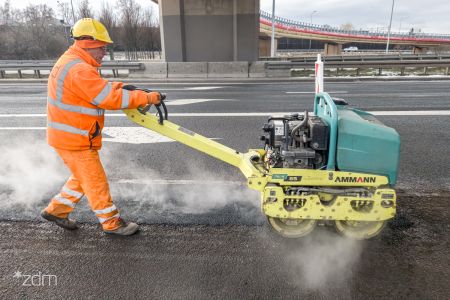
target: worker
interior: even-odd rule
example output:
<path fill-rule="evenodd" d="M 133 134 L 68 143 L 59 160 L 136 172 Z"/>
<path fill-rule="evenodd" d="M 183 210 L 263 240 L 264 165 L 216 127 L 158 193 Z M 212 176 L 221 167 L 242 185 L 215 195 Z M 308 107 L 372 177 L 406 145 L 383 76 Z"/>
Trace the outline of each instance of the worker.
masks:
<path fill-rule="evenodd" d="M 102 145 L 102 129 L 104 125 L 104 110 L 116 110 L 143 107 L 153 104 L 160 105 L 161 95 L 158 91 L 148 93 L 138 90 L 130 90 L 121 82 L 109 82 L 101 77 L 97 69 L 100 66 L 108 45 L 113 43 L 104 25 L 95 19 L 83 18 L 75 23 L 72 29 L 73 45 L 58 59 L 49 76 L 48 83 L 47 110 L 47 143 L 53 147 L 70 171 L 71 175 L 58 194 L 51 199 L 50 203 L 41 213 L 42 217 L 65 229 L 72 230 L 77 228 L 76 222 L 68 217 L 82 197 L 86 196 L 90 206 L 100 222 L 104 232 L 119 235 L 132 235 L 138 230 L 138 224 L 130 222 L 125 222 L 120 216 L 118 208 L 113 204 L 106 175 L 99 157 L 98 151 Z"/>

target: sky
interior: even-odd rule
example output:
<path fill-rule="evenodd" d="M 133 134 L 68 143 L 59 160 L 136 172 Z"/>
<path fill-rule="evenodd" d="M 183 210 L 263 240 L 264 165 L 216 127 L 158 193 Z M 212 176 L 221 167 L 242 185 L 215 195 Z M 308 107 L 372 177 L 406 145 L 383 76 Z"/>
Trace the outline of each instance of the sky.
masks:
<path fill-rule="evenodd" d="M 275 0 L 276 6 L 276 10 L 275 15 L 285 18 L 305 22 L 310 22 L 312 16 L 313 23 L 321 25 L 326 24 L 339 27 L 342 24 L 351 23 L 355 29 L 376 30 L 387 30 L 392 4 L 392 0 L 291 0 Z M 395 1 L 392 25 L 392 31 L 408 31 L 413 27 L 416 32 L 419 28 L 423 32 L 432 33 L 445 33 L 450 34 L 450 0 L 393 0 Z M 47 4 L 57 10 L 57 0 L 11 0 L 12 6 L 16 8 L 24 8 L 30 3 L 36 4 L 43 3 Z M 273 0 L 260 0 L 260 6 L 261 10 L 271 13 Z M 90 3 L 94 9 L 99 9 L 103 1 L 113 5 L 117 2 L 115 0 L 91 0 Z M 157 12 L 157 5 L 149 0 L 135 0 L 142 5 L 153 6 Z M 75 5 L 81 0 L 72 0 Z M 5 0 L 0 0 L 0 5 L 4 4 Z M 68 2 L 71 0 L 61 0 Z"/>
<path fill-rule="evenodd" d="M 392 0 L 307 0 L 275 0 L 275 15 L 290 19 L 306 22 L 310 22 L 312 13 L 312 22 L 321 25 L 326 24 L 339 27 L 341 24 L 352 23 L 355 29 L 368 29 L 379 30 L 388 28 L 392 4 Z M 450 34 L 450 0 L 395 0 L 392 27 L 392 31 L 407 31 L 412 28 L 421 30 L 428 33 L 446 33 Z M 260 6 L 261 10 L 271 13 L 272 9 L 272 0 L 260 0 Z"/>

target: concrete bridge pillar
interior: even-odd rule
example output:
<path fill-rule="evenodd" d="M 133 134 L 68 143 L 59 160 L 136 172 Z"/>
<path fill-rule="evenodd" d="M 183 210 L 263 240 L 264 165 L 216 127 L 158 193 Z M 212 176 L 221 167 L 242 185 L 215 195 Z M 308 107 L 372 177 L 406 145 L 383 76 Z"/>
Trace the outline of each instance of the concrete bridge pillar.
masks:
<path fill-rule="evenodd" d="M 428 49 L 428 48 L 423 47 L 413 46 L 413 54 L 426 54 Z"/>
<path fill-rule="evenodd" d="M 259 57 L 270 57 L 271 55 L 271 37 L 263 36 L 262 35 L 259 39 Z M 279 39 L 275 38 L 275 52 L 276 52 L 278 45 L 278 40 Z"/>
<path fill-rule="evenodd" d="M 324 55 L 338 55 L 342 54 L 342 44 L 329 43 L 325 43 L 324 48 Z"/>
<path fill-rule="evenodd" d="M 162 48 L 167 62 L 223 61 L 258 61 L 259 9 L 259 0 L 159 0 L 160 19 Z"/>

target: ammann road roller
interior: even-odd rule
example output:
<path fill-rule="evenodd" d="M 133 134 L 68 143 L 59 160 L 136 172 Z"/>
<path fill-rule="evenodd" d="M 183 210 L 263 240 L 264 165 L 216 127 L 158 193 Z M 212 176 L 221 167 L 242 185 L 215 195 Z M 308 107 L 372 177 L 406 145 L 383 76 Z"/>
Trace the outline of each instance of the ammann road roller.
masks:
<path fill-rule="evenodd" d="M 387 221 L 396 215 L 396 193 L 393 187 L 396 183 L 399 160 L 400 140 L 398 133 L 392 128 L 386 126 L 369 113 L 349 107 L 344 99 L 333 99 L 328 93 L 320 92 L 315 95 L 313 113 L 306 112 L 270 116 L 263 128 L 262 149 L 251 149 L 246 153 L 242 153 L 171 122 L 167 120 L 168 114 L 163 100 L 158 107 L 156 115 L 143 110 L 131 109 L 124 111 L 130 120 L 149 129 L 223 161 L 240 169 L 247 180 L 248 187 L 261 192 L 261 208 L 273 230 L 285 237 L 292 238 L 303 237 L 312 231 L 318 224 L 333 225 L 340 234 L 357 239 L 366 239 L 376 236 L 383 228 Z"/>
<path fill-rule="evenodd" d="M 323 92 L 323 64 L 319 53 L 315 66 L 315 86 L 314 109 L 312 114 L 307 112 L 271 116 L 262 128 L 264 133 L 260 139 L 265 143 L 261 149 L 251 149 L 246 153 L 239 152 L 168 121 L 168 112 L 163 100 L 157 107 L 157 116 L 148 113 L 149 108 L 124 110 L 129 119 L 140 125 L 239 168 L 246 178 L 249 187 L 261 192 L 261 208 L 273 230 L 286 238 L 298 238 L 309 234 L 318 224 L 333 225 L 340 234 L 357 239 L 368 239 L 379 234 L 388 220 L 396 215 L 396 194 L 393 188 L 396 183 L 400 149 L 400 139 L 398 133 L 392 128 L 386 126 L 369 113 L 349 107 L 345 100 L 331 97 L 328 93 Z"/>

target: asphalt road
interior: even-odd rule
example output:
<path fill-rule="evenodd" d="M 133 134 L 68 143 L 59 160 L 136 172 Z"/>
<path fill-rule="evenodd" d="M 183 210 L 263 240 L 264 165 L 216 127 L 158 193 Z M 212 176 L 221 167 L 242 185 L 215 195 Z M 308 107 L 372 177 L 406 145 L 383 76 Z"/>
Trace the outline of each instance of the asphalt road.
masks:
<path fill-rule="evenodd" d="M 235 168 L 174 142 L 148 142 L 133 145 L 132 141 L 105 142 L 101 153 L 111 185 L 114 200 L 124 217 L 143 224 L 141 233 L 128 239 L 107 237 L 98 228 L 85 200 L 79 205 L 74 215 L 83 225 L 77 232 L 65 232 L 39 220 L 38 213 L 58 190 L 68 175 L 63 165 L 45 142 L 45 107 L 46 85 L 33 83 L 17 84 L 0 82 L 0 173 L 0 292 L 3 298 L 172 298 L 270 298 L 297 299 L 301 297 L 314 299 L 389 298 L 446 299 L 450 293 L 449 283 L 450 177 L 449 159 L 450 119 L 445 113 L 450 111 L 450 89 L 447 81 L 408 81 L 404 82 L 362 82 L 328 83 L 326 89 L 331 95 L 347 99 L 353 107 L 375 112 L 390 111 L 392 115 L 377 115 L 380 120 L 398 131 L 402 140 L 401 159 L 397 189 L 399 193 L 398 216 L 390 222 L 379 237 L 371 241 L 357 242 L 340 238 L 329 228 L 319 228 L 308 238 L 296 241 L 286 241 L 270 233 L 259 210 L 258 194 L 245 188 L 243 176 Z M 313 100 L 312 83 L 281 82 L 271 83 L 252 82 L 227 84 L 199 82 L 190 84 L 144 84 L 140 86 L 167 92 L 172 121 L 240 151 L 260 147 L 261 128 L 270 113 L 312 110 Z M 47 275 L 57 275 L 57 285 L 23 286 L 28 274 L 43 279 Z M 134 127 L 127 117 L 107 116 L 106 128 Z M 242 113 L 238 117 L 227 113 Z M 220 116 L 206 116 L 210 112 Z"/>

